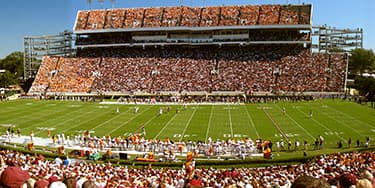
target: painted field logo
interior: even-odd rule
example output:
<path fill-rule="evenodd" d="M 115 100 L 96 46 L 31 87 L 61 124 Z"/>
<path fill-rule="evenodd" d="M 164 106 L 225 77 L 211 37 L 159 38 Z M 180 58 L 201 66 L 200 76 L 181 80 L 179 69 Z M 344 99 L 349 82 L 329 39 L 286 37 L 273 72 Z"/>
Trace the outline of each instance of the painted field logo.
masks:
<path fill-rule="evenodd" d="M 15 127 L 15 125 L 13 124 L 0 124 L 1 127 Z"/>
<path fill-rule="evenodd" d="M 257 107 L 257 109 L 264 110 L 269 110 L 273 108 L 271 107 Z"/>
<path fill-rule="evenodd" d="M 38 127 L 35 129 L 40 130 L 51 130 L 51 131 L 55 130 L 55 128 L 43 127 Z"/>
<path fill-rule="evenodd" d="M 329 131 L 328 132 L 324 132 L 325 135 L 343 135 L 344 133 L 343 132 Z"/>
<path fill-rule="evenodd" d="M 290 138 L 301 136 L 299 134 L 295 133 L 286 133 L 285 136 L 289 138 Z M 274 136 L 279 138 L 283 137 L 283 135 L 279 133 L 280 134 L 275 134 Z"/>
<path fill-rule="evenodd" d="M 246 138 L 249 136 L 247 135 L 237 134 L 233 134 L 233 136 L 230 134 L 224 134 L 223 137 L 226 138 Z"/>
<path fill-rule="evenodd" d="M 74 132 L 82 133 L 86 130 L 77 130 Z M 90 130 L 89 133 L 91 134 L 96 132 L 94 130 Z"/>
<path fill-rule="evenodd" d="M 81 105 L 71 105 L 68 107 L 77 108 L 83 106 Z"/>
<path fill-rule="evenodd" d="M 198 135 L 194 134 L 190 134 L 192 135 L 188 134 L 183 135 L 181 134 L 174 134 L 173 137 L 175 138 L 179 138 L 183 137 L 184 138 L 195 137 Z"/>
<path fill-rule="evenodd" d="M 194 110 L 204 109 L 204 107 L 198 107 L 194 106 L 190 108 Z"/>
<path fill-rule="evenodd" d="M 236 107 L 225 107 L 222 109 L 227 110 L 236 110 L 238 108 Z"/>

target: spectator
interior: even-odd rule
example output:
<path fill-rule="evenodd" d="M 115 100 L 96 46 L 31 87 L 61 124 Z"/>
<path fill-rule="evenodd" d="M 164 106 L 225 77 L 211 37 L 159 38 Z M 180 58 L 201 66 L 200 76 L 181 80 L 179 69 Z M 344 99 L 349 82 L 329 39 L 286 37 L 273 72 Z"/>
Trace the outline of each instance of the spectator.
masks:
<path fill-rule="evenodd" d="M 330 188 L 330 185 L 322 179 L 316 178 L 309 176 L 304 175 L 297 178 L 292 184 L 291 188 Z"/>
<path fill-rule="evenodd" d="M 349 188 L 353 185 L 356 185 L 357 181 L 356 176 L 352 174 L 348 173 L 344 173 L 346 174 L 342 174 L 339 178 L 338 185 L 337 183 L 337 188 Z"/>

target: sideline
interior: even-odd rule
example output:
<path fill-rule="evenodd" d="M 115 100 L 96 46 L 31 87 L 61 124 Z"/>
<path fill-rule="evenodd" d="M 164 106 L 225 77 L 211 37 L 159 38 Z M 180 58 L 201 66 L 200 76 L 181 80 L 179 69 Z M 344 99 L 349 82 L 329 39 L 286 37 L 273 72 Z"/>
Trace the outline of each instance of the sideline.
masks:
<path fill-rule="evenodd" d="M 105 102 L 101 102 L 98 104 L 116 105 L 186 105 L 190 106 L 203 105 L 244 105 L 246 104 L 242 102 L 240 103 L 234 103 L 216 102 L 212 103 L 208 102 L 187 103 L 169 102 L 152 102 L 154 103 L 146 102 L 128 102 L 130 103 L 124 102 L 117 102 L 103 101 Z"/>

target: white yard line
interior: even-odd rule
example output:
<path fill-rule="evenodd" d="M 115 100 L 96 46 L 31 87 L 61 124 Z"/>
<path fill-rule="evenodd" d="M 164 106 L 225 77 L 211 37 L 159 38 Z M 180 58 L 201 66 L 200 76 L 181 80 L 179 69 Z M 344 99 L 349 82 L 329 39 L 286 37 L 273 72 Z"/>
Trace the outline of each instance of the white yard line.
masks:
<path fill-rule="evenodd" d="M 253 127 L 258 138 L 260 138 L 260 136 L 255 126 L 255 123 L 254 123 L 252 118 L 248 110 L 246 104 L 244 107 L 246 111 L 248 117 L 252 126 Z"/>
<path fill-rule="evenodd" d="M 160 135 L 166 128 L 167 127 L 168 127 L 171 122 L 177 117 L 177 112 L 165 125 L 158 133 L 153 139 L 155 140 L 159 135 L 160 137 Z"/>
<path fill-rule="evenodd" d="M 82 121 L 80 122 L 74 126 L 69 126 L 69 128 L 62 131 L 62 132 L 66 132 L 70 130 L 80 126 L 80 125 L 93 120 L 94 119 L 88 118 L 90 119 L 86 119 L 86 121 Z M 92 110 L 90 113 L 93 112 Z M 104 113 L 103 116 L 105 115 Z M 101 117 L 100 115 L 99 117 Z"/>
<path fill-rule="evenodd" d="M 304 128 L 303 127 L 302 125 L 301 125 L 296 121 L 289 115 L 287 114 L 289 113 L 285 113 L 286 117 L 287 117 L 291 120 L 299 127 L 313 139 L 315 139 L 315 137 L 309 132 Z M 281 108 L 276 104 L 276 105 L 281 111 Z"/>
<path fill-rule="evenodd" d="M 227 108 L 228 107 L 229 121 L 230 126 L 231 136 L 233 139 L 233 127 L 231 115 L 230 108 L 228 104 Z"/>
<path fill-rule="evenodd" d="M 327 130 L 328 131 L 333 132 L 335 131 L 333 131 L 326 126 L 315 119 L 313 118 L 311 118 L 311 120 L 318 124 L 320 126 Z M 307 116 L 309 115 L 305 113 L 301 110 L 297 108 L 296 108 L 298 111 L 306 116 Z M 343 136 L 337 135 L 336 136 L 338 137 L 344 140 L 346 139 L 342 137 Z"/>
<path fill-rule="evenodd" d="M 121 124 L 114 129 L 109 132 L 109 134 L 110 134 L 121 128 L 129 122 L 139 116 L 147 111 L 153 107 L 151 106 L 149 107 L 145 110 L 141 112 L 143 113 L 137 113 L 137 115 L 135 115 L 131 118 L 125 122 Z M 129 110 L 131 109 L 130 107 Z"/>
<path fill-rule="evenodd" d="M 82 114 L 78 116 L 73 117 L 75 118 L 70 118 L 66 120 L 53 125 L 54 126 L 48 128 L 57 128 L 59 124 L 60 125 L 66 123 L 66 122 L 74 120 L 87 115 L 88 114 L 98 111 L 100 109 L 98 109 L 91 111 L 87 111 L 87 112 Z M 36 131 L 35 134 L 39 134 L 37 133 L 42 132 L 42 130 L 38 131 Z"/>
<path fill-rule="evenodd" d="M 179 142 L 181 142 L 189 125 L 195 113 L 197 108 L 195 108 L 193 112 L 186 125 L 185 126 L 185 127 L 181 136 L 179 140 Z"/>
<path fill-rule="evenodd" d="M 77 109 L 77 110 L 70 111 L 62 116 L 58 116 L 57 118 L 52 118 L 45 121 L 39 121 L 39 123 L 36 123 L 30 126 L 24 128 L 23 130 L 27 130 L 31 129 L 31 130 L 35 127 L 45 124 L 49 124 L 47 122 L 51 121 L 55 121 L 59 119 L 64 118 L 64 115 L 69 114 L 76 112 L 81 109 Z M 37 118 L 32 118 L 29 120 L 25 122 L 28 122 L 36 119 L 40 119 L 40 117 L 35 117 Z M 53 114 L 56 114 L 65 110 L 66 109 L 58 111 L 55 113 Z M 52 114 L 48 114 L 48 115 L 42 117 L 46 117 L 51 115 Z M 62 121 L 65 122 L 69 120 L 69 119 Z"/>
<path fill-rule="evenodd" d="M 48 113 L 48 110 L 44 110 L 40 111 L 35 110 L 35 112 L 30 112 L 32 113 L 24 112 L 22 113 L 29 113 L 27 114 L 29 115 L 38 113 L 43 112 L 47 114 L 48 115 L 37 116 L 34 118 L 33 118 L 27 117 L 29 118 L 25 121 L 18 121 L 18 124 L 24 124 L 31 121 L 36 120 L 38 120 L 44 117 L 47 117 L 51 115 L 52 114 Z M 21 115 L 17 115 L 13 118 L 6 119 L 6 121 L 10 123 L 15 124 L 15 123 L 11 121 L 15 120 L 19 120 Z M 61 112 L 65 110 L 66 109 L 62 108 L 60 109 L 62 110 L 54 111 L 56 113 L 52 113 L 55 114 Z M 24 130 L 33 127 L 34 125 L 31 126 L 23 128 Z M 42 114 L 44 113 L 40 113 Z"/>
<path fill-rule="evenodd" d="M 205 141 L 207 144 L 208 135 L 211 124 L 213 113 L 214 104 L 213 106 L 212 104 L 211 111 L 209 119 L 208 126 L 206 132 Z"/>
<path fill-rule="evenodd" d="M 36 110 L 32 112 L 30 112 L 30 108 L 36 106 L 30 105 L 32 106 L 22 107 L 23 108 L 27 108 L 27 111 L 21 111 L 17 108 L 15 108 L 16 110 L 9 111 L 5 111 L 0 112 L 0 115 L 3 119 L 4 117 L 8 120 L 12 120 L 14 119 L 19 120 L 19 117 L 23 115 L 21 114 L 26 114 L 31 115 L 29 114 L 44 112 L 48 112 L 48 109 L 42 109 L 47 105 L 37 105 L 43 110 L 37 111 L 39 110 Z M 13 118 L 7 118 L 8 117 L 15 117 Z M 60 109 L 63 110 L 65 109 Z M 4 115 L 3 113 L 4 112 Z"/>
<path fill-rule="evenodd" d="M 103 122 L 92 128 L 89 130 L 94 130 L 99 127 L 100 127 L 109 122 L 120 117 L 121 117 L 120 112 L 119 114 L 115 115 L 111 118 L 107 120 L 104 122 Z M 125 113 L 129 111 L 131 109 L 129 108 Z"/>
<path fill-rule="evenodd" d="M 327 107 L 335 111 L 335 112 L 339 112 L 339 113 L 343 114 L 343 115 L 353 119 L 361 123 L 366 125 L 370 128 L 374 128 L 375 126 L 372 125 L 366 122 L 364 122 L 354 117 L 349 114 L 347 114 L 336 109 L 327 105 L 326 105 Z"/>
<path fill-rule="evenodd" d="M 318 112 L 331 119 L 342 124 L 346 127 L 352 130 L 359 135 L 361 136 L 364 134 L 362 134 L 355 129 L 350 126 L 346 126 L 348 125 L 343 121 L 341 121 L 329 115 L 326 114 L 328 113 L 324 113 L 319 111 Z"/>
<path fill-rule="evenodd" d="M 148 125 L 151 121 L 155 119 L 157 116 L 153 116 L 155 117 L 149 119 L 146 123 L 143 124 L 144 127 Z"/>

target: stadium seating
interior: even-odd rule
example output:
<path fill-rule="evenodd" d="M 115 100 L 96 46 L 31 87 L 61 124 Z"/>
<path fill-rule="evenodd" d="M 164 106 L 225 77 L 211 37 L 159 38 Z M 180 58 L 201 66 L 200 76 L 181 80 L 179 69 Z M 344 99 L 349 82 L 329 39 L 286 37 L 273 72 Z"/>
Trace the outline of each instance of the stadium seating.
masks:
<path fill-rule="evenodd" d="M 279 30 L 257 29 L 244 32 L 242 35 L 248 35 L 250 46 L 213 46 L 207 47 L 197 45 L 193 48 L 177 46 L 105 47 L 98 48 L 92 47 L 78 49 L 77 58 L 65 58 L 47 57 L 41 67 L 30 91 L 32 93 L 55 92 L 119 92 L 123 93 L 144 92 L 150 93 L 171 92 L 241 92 L 245 93 L 264 92 L 341 92 L 343 89 L 346 63 L 344 55 L 336 54 L 317 54 L 311 53 L 309 47 L 305 48 L 300 44 L 290 44 L 294 41 L 310 41 L 310 32 L 303 33 L 298 30 Z M 124 28 L 181 27 L 203 27 L 224 26 L 257 25 L 310 24 L 311 5 L 243 5 L 235 6 L 192 7 L 187 6 L 175 7 L 157 7 L 78 11 L 75 30 L 117 29 Z M 110 45 L 126 43 L 131 45 L 136 40 L 147 43 L 147 37 L 153 37 L 152 33 L 144 39 L 141 33 L 112 32 L 77 35 L 76 45 L 90 45 L 101 44 Z M 273 44 L 272 41 L 289 41 L 287 45 Z M 155 35 L 165 36 L 165 33 L 155 33 Z M 205 38 L 205 33 L 196 36 Z M 54 70 L 54 75 L 47 74 Z"/>
<path fill-rule="evenodd" d="M 132 9 L 127 9 L 127 12 L 125 21 L 124 28 L 138 28 L 142 27 L 143 22 L 144 10 L 143 8 L 136 8 Z"/>
<path fill-rule="evenodd" d="M 200 20 L 201 14 L 201 12 L 202 8 L 201 8 L 183 7 L 182 14 L 181 22 L 180 26 L 195 27 L 199 27 Z"/>
<path fill-rule="evenodd" d="M 162 17 L 163 13 L 163 9 L 161 8 L 149 8 L 145 10 L 144 21 L 144 27 L 160 27 L 161 25 Z"/>
<path fill-rule="evenodd" d="M 282 7 L 281 6 L 280 15 L 280 20 L 279 24 L 290 24 L 299 23 L 299 18 L 298 13 L 297 11 L 289 10 L 288 7 L 284 7 L 286 6 Z"/>
<path fill-rule="evenodd" d="M 219 26 L 234 25 L 238 25 L 238 19 L 239 11 L 239 7 L 235 6 L 226 6 L 221 8 L 221 15 L 219 23 Z"/>
<path fill-rule="evenodd" d="M 164 12 L 161 26 L 164 27 L 174 27 L 179 26 L 180 22 L 181 15 L 181 11 L 184 9 L 180 7 L 166 7 L 165 9 L 164 7 Z"/>
<path fill-rule="evenodd" d="M 220 11 L 220 7 L 206 7 L 202 9 L 201 16 L 200 26 L 202 27 L 217 26 L 219 21 Z"/>
<path fill-rule="evenodd" d="M 75 28 L 77 30 L 84 30 L 86 27 L 87 21 L 89 14 L 89 12 L 87 11 L 79 11 L 77 17 Z"/>
<path fill-rule="evenodd" d="M 71 93 L 78 92 L 90 92 L 91 87 L 94 77 L 95 73 L 97 72 L 99 67 L 98 64 L 99 59 L 95 58 L 80 59 L 74 58 L 62 58 L 58 65 L 57 73 L 53 79 L 50 85 L 50 90 L 54 92 L 62 93 L 73 92 Z"/>
<path fill-rule="evenodd" d="M 86 27 L 86 29 L 92 30 L 99 29 L 103 29 L 104 27 L 105 18 L 107 11 L 101 10 L 92 10 L 94 11 L 90 11 L 88 17 Z"/>
<path fill-rule="evenodd" d="M 185 50 L 181 48 L 169 48 L 165 47 L 163 51 L 153 48 L 131 48 L 125 50 L 121 48 L 112 48 L 112 51 L 94 51 L 86 50 L 82 58 L 61 58 L 56 66 L 51 61 L 59 58 L 50 57 L 46 58 L 40 69 L 30 92 L 41 92 L 47 87 L 49 92 L 89 92 L 93 90 L 105 92 L 152 92 L 173 91 L 177 92 L 190 91 L 212 92 L 217 91 L 236 91 L 249 93 L 258 92 L 342 92 L 346 65 L 344 54 L 312 54 L 307 50 L 293 46 L 283 46 L 265 47 L 259 46 L 257 47 L 242 47 L 216 48 L 204 51 L 200 48 Z M 54 69 L 50 67 L 57 66 L 55 77 L 47 77 L 48 73 Z M 99 58 L 89 58 L 94 55 Z"/>
<path fill-rule="evenodd" d="M 311 5 L 282 5 L 244 5 L 242 6 L 188 7 L 189 6 L 173 7 L 141 8 L 113 9 L 103 10 L 78 11 L 74 30 L 78 31 L 91 30 L 111 29 L 130 28 L 170 27 L 182 26 L 189 27 L 233 26 L 246 25 L 264 25 L 287 24 L 295 25 L 296 24 L 310 24 Z"/>
<path fill-rule="evenodd" d="M 278 5 L 265 5 L 260 7 L 258 23 L 261 25 L 271 25 L 278 24 L 279 22 L 279 18 L 280 6 Z"/>
<path fill-rule="evenodd" d="M 57 72 L 56 70 L 57 68 L 58 62 L 60 58 L 58 57 L 53 57 L 45 56 L 43 59 L 42 64 L 41 64 L 37 74 L 31 88 L 29 92 L 32 93 L 43 93 L 49 88 L 53 78 Z"/>
<path fill-rule="evenodd" d="M 258 24 L 259 16 L 259 12 L 260 6 L 251 6 L 247 5 L 249 6 L 244 6 L 240 7 L 239 25 L 256 25 Z"/>
<path fill-rule="evenodd" d="M 113 10 L 109 10 L 106 15 L 105 25 L 104 27 L 105 29 L 122 28 L 124 22 L 125 14 L 126 13 L 125 10 L 119 9 L 115 9 Z"/>

